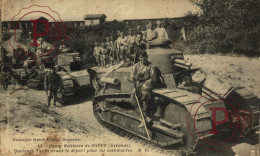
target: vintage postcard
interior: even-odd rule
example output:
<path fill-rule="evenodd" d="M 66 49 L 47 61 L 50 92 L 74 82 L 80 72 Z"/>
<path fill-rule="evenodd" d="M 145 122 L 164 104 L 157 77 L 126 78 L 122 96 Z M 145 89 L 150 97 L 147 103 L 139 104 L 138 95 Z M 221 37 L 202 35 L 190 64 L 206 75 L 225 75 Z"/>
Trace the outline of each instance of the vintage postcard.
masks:
<path fill-rule="evenodd" d="M 259 10 L 259 0 L 114 0 L 1 0 L 1 7 L 0 94 L 0 156 L 22 155 L 27 156 L 79 156 L 112 156 L 116 155 L 139 156 L 182 156 L 186 155 L 211 156 L 260 156 L 259 152 L 260 56 L 259 33 L 260 29 Z"/>

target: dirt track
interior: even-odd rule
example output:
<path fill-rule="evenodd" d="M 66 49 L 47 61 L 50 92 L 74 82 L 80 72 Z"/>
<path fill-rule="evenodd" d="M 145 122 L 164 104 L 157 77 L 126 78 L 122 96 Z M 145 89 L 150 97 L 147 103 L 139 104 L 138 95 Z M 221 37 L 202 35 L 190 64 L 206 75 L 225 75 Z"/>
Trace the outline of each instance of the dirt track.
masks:
<path fill-rule="evenodd" d="M 13 155 L 14 149 L 31 149 L 36 151 L 38 142 L 28 141 L 14 141 L 13 138 L 76 138 L 81 140 L 76 142 L 70 141 L 71 142 L 66 141 L 58 142 L 57 145 L 66 143 L 85 144 L 105 143 L 110 144 L 129 144 L 132 146 L 128 149 L 133 149 L 133 152 L 138 152 L 137 149 L 142 149 L 142 155 L 149 155 L 153 154 L 160 155 L 171 155 L 172 153 L 161 149 L 152 144 L 137 138 L 129 136 L 122 137 L 108 130 L 99 124 L 92 114 L 92 101 L 84 101 L 66 106 L 47 109 L 46 104 L 46 95 L 44 91 L 37 91 L 24 88 L 16 91 L 10 95 L 15 86 L 11 85 L 9 91 L 1 91 L 0 96 L 1 101 L 0 106 L 1 107 L 0 111 L 1 115 L 0 117 L 1 125 L 2 155 Z M 251 91 L 254 91 L 259 98 L 259 75 L 257 75 L 260 67 L 260 62 L 257 58 L 252 59 L 241 57 L 214 56 L 206 55 L 201 56 L 197 55 L 190 55 L 185 57 L 191 62 L 193 62 L 193 67 L 202 67 L 202 72 L 198 72 L 198 74 L 194 75 L 195 80 L 201 80 L 205 76 L 219 76 L 232 85 L 241 84 L 246 87 Z M 201 150 L 197 155 L 220 155 L 224 156 L 235 155 L 244 156 L 249 155 L 253 146 L 249 145 L 250 140 L 246 139 L 246 143 L 240 143 L 233 147 L 220 152 L 210 151 L 205 151 Z M 121 154 L 137 155 L 132 153 L 105 153 L 105 155 L 123 155 Z M 50 142 L 44 142 L 43 145 L 47 144 L 49 149 Z M 149 150 L 149 152 L 144 152 L 145 148 Z M 102 152 L 94 154 L 102 155 Z M 21 155 L 26 153 L 17 153 Z M 65 155 L 63 153 L 56 155 Z M 88 153 L 89 155 L 93 155 L 93 153 Z M 86 155 L 85 153 L 81 153 L 79 154 Z M 71 153 L 67 155 L 75 155 Z"/>

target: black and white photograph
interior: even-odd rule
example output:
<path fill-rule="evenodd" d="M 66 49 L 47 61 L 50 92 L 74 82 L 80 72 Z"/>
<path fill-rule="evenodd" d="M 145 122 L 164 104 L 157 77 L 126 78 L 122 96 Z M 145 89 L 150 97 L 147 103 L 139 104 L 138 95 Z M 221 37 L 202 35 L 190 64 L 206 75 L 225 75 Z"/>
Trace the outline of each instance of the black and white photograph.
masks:
<path fill-rule="evenodd" d="M 1 17 L 0 26 L 0 136 L 0 156 L 7 156 L 128 156 L 260 156 L 259 136 L 260 128 L 259 122 L 260 90 L 260 0 L 43 0 L 0 0 Z"/>

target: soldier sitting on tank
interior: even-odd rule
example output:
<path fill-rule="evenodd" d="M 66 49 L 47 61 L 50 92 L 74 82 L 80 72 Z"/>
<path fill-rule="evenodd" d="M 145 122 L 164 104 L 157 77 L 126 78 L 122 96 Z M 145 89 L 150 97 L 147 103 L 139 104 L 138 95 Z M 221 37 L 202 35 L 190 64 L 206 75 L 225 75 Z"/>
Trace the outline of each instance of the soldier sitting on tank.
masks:
<path fill-rule="evenodd" d="M 151 116 L 150 111 L 151 105 L 150 107 L 151 101 L 151 92 L 156 86 L 160 84 L 160 81 L 159 76 L 157 71 L 159 70 L 157 67 L 152 65 L 148 60 L 148 56 L 146 51 L 141 51 L 139 56 L 140 62 L 136 63 L 133 67 L 131 73 L 130 78 L 133 82 L 134 88 L 131 94 L 131 102 L 133 105 L 137 113 L 141 113 L 140 112 L 137 101 L 139 98 L 143 106 L 143 111 L 146 122 L 149 124 L 151 123 Z M 138 126 L 139 128 L 145 125 L 143 122 Z M 137 95 L 138 99 L 135 99 Z"/>
<path fill-rule="evenodd" d="M 48 107 L 50 107 L 51 100 L 53 97 L 53 100 L 54 104 L 52 105 L 56 106 L 57 97 L 57 93 L 59 86 L 60 88 L 61 81 L 60 76 L 56 73 L 56 69 L 53 65 L 50 69 L 50 73 L 49 71 L 45 76 L 44 81 L 44 87 L 46 91 L 46 93 L 48 97 L 47 102 L 48 100 Z"/>
<path fill-rule="evenodd" d="M 134 61 L 133 59 L 134 64 L 138 62 L 139 62 L 139 56 L 141 51 L 146 49 L 146 46 L 142 38 L 142 34 L 141 33 L 137 33 L 136 38 L 135 36 L 135 41 L 133 45 L 134 57 L 133 55 Z"/>

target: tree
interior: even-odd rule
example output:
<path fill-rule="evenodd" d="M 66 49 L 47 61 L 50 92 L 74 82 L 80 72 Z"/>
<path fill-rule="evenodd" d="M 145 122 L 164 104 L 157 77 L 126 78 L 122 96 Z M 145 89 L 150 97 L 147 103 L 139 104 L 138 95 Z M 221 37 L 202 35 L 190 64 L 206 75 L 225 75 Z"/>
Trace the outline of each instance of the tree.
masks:
<path fill-rule="evenodd" d="M 255 55 L 259 56 L 259 40 L 260 26 L 258 6 L 259 6 L 260 2 L 259 0 L 223 0 L 219 1 L 215 0 L 189 0 L 200 8 L 202 12 L 198 22 L 200 23 L 194 30 L 191 35 L 191 44 L 198 44 L 192 47 L 203 52 L 221 52 L 225 53 L 227 52 L 242 53 L 248 55 Z"/>

